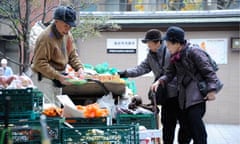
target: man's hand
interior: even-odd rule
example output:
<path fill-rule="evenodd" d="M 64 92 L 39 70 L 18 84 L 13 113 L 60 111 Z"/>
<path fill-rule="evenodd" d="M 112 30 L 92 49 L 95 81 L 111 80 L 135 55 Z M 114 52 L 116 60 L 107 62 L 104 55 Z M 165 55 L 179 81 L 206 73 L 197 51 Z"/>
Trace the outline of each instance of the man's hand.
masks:
<path fill-rule="evenodd" d="M 62 85 L 72 85 L 72 83 L 70 83 L 67 79 L 69 78 L 66 76 L 62 75 L 59 80 L 60 81 Z"/>
<path fill-rule="evenodd" d="M 216 99 L 216 92 L 215 91 L 211 91 L 210 93 L 209 91 L 206 97 L 203 98 L 208 101 L 212 101 Z"/>
<path fill-rule="evenodd" d="M 78 72 L 77 70 L 78 76 L 80 79 L 84 79 L 84 69 L 83 68 L 79 68 Z"/>
<path fill-rule="evenodd" d="M 127 74 L 126 70 L 122 71 L 119 71 L 118 74 L 120 77 L 121 78 L 127 78 Z"/>

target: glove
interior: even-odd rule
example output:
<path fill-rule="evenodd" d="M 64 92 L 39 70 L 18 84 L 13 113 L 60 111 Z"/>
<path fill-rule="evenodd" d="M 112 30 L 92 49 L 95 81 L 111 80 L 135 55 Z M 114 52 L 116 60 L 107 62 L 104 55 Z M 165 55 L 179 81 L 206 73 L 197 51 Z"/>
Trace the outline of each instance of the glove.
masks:
<path fill-rule="evenodd" d="M 127 74 L 126 70 L 122 71 L 119 71 L 118 74 L 120 77 L 121 78 L 127 78 Z"/>

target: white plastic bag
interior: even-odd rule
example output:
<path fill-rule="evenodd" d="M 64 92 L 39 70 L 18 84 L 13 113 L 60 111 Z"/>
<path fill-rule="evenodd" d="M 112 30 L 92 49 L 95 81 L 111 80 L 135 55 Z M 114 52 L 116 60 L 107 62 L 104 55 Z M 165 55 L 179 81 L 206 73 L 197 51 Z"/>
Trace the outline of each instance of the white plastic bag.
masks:
<path fill-rule="evenodd" d="M 103 97 L 98 99 L 96 103 L 98 104 L 100 108 L 107 108 L 109 112 L 110 116 L 110 117 L 115 118 L 116 108 L 115 104 L 114 103 L 114 99 L 112 95 L 112 93 L 107 94 L 109 95 L 104 95 Z"/>
<path fill-rule="evenodd" d="M 79 111 L 75 105 L 70 98 L 66 95 L 57 95 L 58 100 L 64 105 L 63 111 L 63 115 L 62 116 L 67 118 L 70 117 L 75 117 L 82 118 L 84 117 L 83 112 Z"/>

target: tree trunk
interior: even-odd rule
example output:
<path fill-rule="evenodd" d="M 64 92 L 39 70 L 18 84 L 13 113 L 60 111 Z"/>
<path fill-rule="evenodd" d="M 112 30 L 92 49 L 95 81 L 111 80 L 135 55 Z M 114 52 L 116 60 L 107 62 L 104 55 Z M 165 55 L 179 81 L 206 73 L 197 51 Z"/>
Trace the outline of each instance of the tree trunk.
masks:
<path fill-rule="evenodd" d="M 22 72 L 22 67 L 21 63 L 22 59 L 22 54 L 23 50 L 21 44 L 22 43 L 20 38 L 18 37 L 17 36 L 19 50 L 19 64 L 20 62 L 19 67 L 19 73 L 21 76 Z"/>
<path fill-rule="evenodd" d="M 23 72 L 26 72 L 27 68 L 28 70 L 29 64 L 30 48 L 29 40 L 30 30 L 30 18 L 31 2 L 29 0 L 25 0 L 26 4 L 25 22 L 24 24 L 23 33 L 24 33 L 23 36 L 23 49 L 24 47 L 23 56 Z"/>

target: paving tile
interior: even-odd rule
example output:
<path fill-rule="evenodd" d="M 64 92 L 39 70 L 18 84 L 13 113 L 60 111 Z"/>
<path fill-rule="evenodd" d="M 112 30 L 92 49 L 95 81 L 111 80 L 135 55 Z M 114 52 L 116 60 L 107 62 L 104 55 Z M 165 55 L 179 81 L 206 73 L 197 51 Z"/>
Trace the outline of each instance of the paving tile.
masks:
<path fill-rule="evenodd" d="M 210 124 L 206 124 L 206 128 L 208 135 L 208 144 L 240 144 L 240 125 L 232 125 Z M 174 144 L 178 144 L 177 141 L 177 132 L 176 130 Z M 179 127 L 180 126 L 177 126 L 177 130 Z M 190 143 L 193 144 L 193 142 Z"/>

